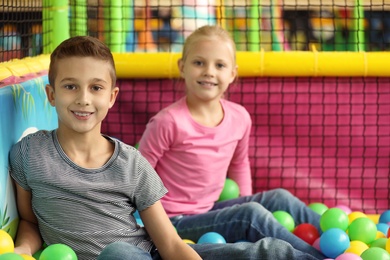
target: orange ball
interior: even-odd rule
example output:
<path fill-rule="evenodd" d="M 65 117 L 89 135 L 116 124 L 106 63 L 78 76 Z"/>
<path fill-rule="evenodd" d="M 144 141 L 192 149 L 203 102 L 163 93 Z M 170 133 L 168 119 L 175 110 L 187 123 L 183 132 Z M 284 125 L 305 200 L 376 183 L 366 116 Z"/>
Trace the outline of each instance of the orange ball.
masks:
<path fill-rule="evenodd" d="M 8 253 L 13 252 L 14 252 L 14 243 L 12 237 L 5 231 L 0 229 L 0 254 Z"/>

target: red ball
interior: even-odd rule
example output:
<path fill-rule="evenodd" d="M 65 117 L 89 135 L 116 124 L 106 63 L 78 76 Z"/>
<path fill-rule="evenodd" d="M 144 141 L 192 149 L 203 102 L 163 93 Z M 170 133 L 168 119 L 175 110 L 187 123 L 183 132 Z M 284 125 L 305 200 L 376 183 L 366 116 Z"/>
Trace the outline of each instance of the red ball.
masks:
<path fill-rule="evenodd" d="M 320 237 L 320 235 L 317 229 L 314 225 L 308 223 L 305 223 L 297 225 L 293 232 L 296 236 L 300 238 L 312 246 L 316 239 Z"/>

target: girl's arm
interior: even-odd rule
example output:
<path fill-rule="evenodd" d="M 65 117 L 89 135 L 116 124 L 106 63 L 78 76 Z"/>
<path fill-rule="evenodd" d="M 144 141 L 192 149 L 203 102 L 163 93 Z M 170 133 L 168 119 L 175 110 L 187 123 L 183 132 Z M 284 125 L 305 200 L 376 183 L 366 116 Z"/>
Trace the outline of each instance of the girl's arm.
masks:
<path fill-rule="evenodd" d="M 177 233 L 174 227 L 171 223 L 160 201 L 158 201 L 148 208 L 140 212 L 140 216 L 147 231 L 157 248 L 160 254 L 163 259 L 201 259 L 201 257 L 188 245 L 183 241 Z"/>
<path fill-rule="evenodd" d="M 16 189 L 16 194 L 17 206 L 20 219 L 15 244 L 15 253 L 22 254 L 32 255 L 41 248 L 42 244 L 42 240 L 39 231 L 38 227 L 37 220 L 32 210 L 31 199 L 31 192 L 24 190 L 22 187 L 15 183 Z"/>

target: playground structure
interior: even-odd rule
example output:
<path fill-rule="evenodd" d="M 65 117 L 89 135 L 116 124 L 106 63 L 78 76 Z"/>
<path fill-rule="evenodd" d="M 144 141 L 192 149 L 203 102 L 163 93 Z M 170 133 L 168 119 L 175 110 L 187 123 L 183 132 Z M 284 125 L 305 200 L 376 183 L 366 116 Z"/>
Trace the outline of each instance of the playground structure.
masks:
<path fill-rule="evenodd" d="M 229 15 L 229 2 L 238 13 L 246 1 L 230 1 L 222 6 L 218 0 L 214 2 L 212 16 L 205 15 L 202 22 L 225 24 L 237 39 L 242 38 L 242 30 L 249 25 L 256 29 L 249 32 L 241 50 L 236 54 L 239 70 L 239 80 L 229 93 L 228 98 L 245 106 L 252 115 L 254 124 L 251 141 L 250 154 L 255 191 L 281 187 L 288 189 L 307 203 L 319 201 L 331 206 L 343 204 L 355 210 L 378 214 L 389 208 L 390 136 L 390 72 L 387 65 L 390 58 L 389 52 L 364 52 L 361 41 L 352 42 L 350 51 L 321 51 L 315 43 L 308 51 L 292 51 L 291 44 L 285 44 L 284 35 L 280 35 L 280 19 L 268 20 L 270 27 L 278 29 L 268 36 L 271 40 L 266 48 L 259 27 L 260 10 L 259 5 L 250 6 L 248 24 L 244 18 L 232 19 Z M 129 8 L 131 1 L 107 1 L 112 5 L 102 8 L 97 0 L 94 8 L 90 1 L 74 1 L 77 8 L 68 5 L 68 1 L 54 1 L 60 5 L 47 7 L 37 6 L 43 10 L 42 45 L 44 54 L 0 64 L 0 102 L 1 121 L 0 138 L 2 151 L 0 161 L 0 219 L 10 219 L 2 228 L 9 228 L 12 235 L 16 231 L 17 215 L 8 174 L 7 154 L 11 145 L 28 132 L 38 129 L 52 129 L 56 127 L 56 113 L 46 103 L 43 88 L 46 83 L 50 52 L 64 39 L 72 35 L 86 35 L 91 22 L 87 14 L 90 7 L 103 17 L 96 20 L 96 37 L 102 37 L 113 50 L 121 92 L 119 99 L 103 125 L 104 132 L 131 144 L 137 143 L 149 118 L 182 95 L 176 62 L 181 54 L 173 52 L 159 52 L 151 32 L 160 26 L 160 19 L 149 19 L 157 1 L 150 1 L 148 5 L 138 5 L 142 13 L 136 18 L 136 10 Z M 300 10 L 306 5 L 314 9 L 321 7 L 334 6 L 333 1 L 263 1 L 261 5 L 267 7 L 274 17 L 280 17 L 280 9 L 270 9 L 282 5 Z M 382 1 L 343 1 L 341 6 L 354 7 L 359 11 L 371 4 L 371 8 L 390 8 Z M 355 26 L 361 28 L 362 19 L 355 19 Z M 180 9 L 179 1 L 166 1 Z M 353 36 L 361 40 L 361 30 Z M 320 24 L 327 19 L 315 20 Z M 127 12 L 122 11 L 124 6 L 128 7 Z M 183 40 L 178 37 L 178 46 Z M 185 29 L 178 30 L 184 35 Z M 123 23 L 130 20 L 134 23 Z"/>

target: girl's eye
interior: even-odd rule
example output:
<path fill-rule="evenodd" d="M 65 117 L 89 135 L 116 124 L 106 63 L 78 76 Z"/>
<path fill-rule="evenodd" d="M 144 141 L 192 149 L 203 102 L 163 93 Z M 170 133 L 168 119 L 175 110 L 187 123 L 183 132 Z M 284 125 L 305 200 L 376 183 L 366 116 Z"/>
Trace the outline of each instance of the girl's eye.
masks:
<path fill-rule="evenodd" d="M 194 65 L 200 66 L 203 65 L 203 62 L 199 61 L 194 61 Z"/>
<path fill-rule="evenodd" d="M 217 64 L 217 67 L 220 68 L 224 68 L 226 66 L 223 64 Z"/>

